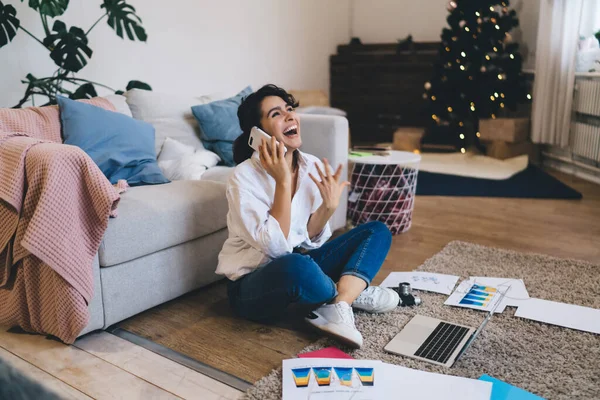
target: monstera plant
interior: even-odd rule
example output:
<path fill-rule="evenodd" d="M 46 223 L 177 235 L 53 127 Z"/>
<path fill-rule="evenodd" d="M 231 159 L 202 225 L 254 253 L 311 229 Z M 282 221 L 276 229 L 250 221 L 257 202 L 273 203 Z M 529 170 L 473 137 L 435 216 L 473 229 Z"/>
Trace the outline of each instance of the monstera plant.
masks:
<path fill-rule="evenodd" d="M 82 70 L 94 53 L 88 45 L 88 36 L 100 21 L 106 18 L 109 26 L 123 39 L 125 34 L 129 40 L 147 41 L 147 35 L 142 25 L 142 20 L 136 14 L 135 8 L 124 0 L 104 0 L 100 7 L 102 15 L 87 31 L 75 26 L 68 28 L 66 24 L 56 18 L 64 14 L 68 7 L 70 0 L 28 0 L 29 7 L 38 12 L 44 29 L 45 37 L 42 41 L 22 26 L 15 8 L 9 4 L 5 4 L 0 0 L 0 49 L 10 43 L 20 30 L 31 37 L 48 51 L 51 58 L 57 66 L 57 70 L 49 77 L 39 78 L 27 73 L 26 79 L 21 82 L 27 85 L 24 96 L 14 108 L 19 108 L 30 100 L 35 104 L 35 96 L 41 96 L 46 99 L 44 104 L 55 104 L 57 95 L 64 95 L 74 99 L 83 99 L 97 96 L 96 86 L 105 88 L 119 94 L 124 92 L 99 83 L 76 77 L 76 73 Z M 126 90 L 134 88 L 152 90 L 148 84 L 133 79 L 127 85 Z"/>

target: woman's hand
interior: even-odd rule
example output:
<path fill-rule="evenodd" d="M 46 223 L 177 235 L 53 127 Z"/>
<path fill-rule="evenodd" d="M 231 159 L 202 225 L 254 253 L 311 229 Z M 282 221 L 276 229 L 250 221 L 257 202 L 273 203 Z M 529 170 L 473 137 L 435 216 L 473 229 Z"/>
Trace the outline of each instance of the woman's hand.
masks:
<path fill-rule="evenodd" d="M 291 172 L 286 160 L 285 161 L 284 145 L 278 144 L 275 137 L 271 137 L 270 145 L 266 139 L 262 138 L 262 143 L 259 149 L 260 160 L 262 165 L 270 176 L 275 180 L 277 184 L 291 186 Z"/>
<path fill-rule="evenodd" d="M 336 170 L 335 174 L 331 175 L 331 169 L 327 160 L 328 159 L 323 159 L 325 170 L 325 172 L 321 171 L 319 164 L 314 164 L 321 179 L 320 181 L 315 177 L 309 173 L 310 178 L 315 182 L 321 194 L 323 202 L 322 207 L 324 207 L 331 212 L 332 212 L 338 207 L 340 198 L 343 191 L 346 186 L 351 184 L 347 181 L 340 182 L 340 180 L 342 169 L 341 163 Z"/>

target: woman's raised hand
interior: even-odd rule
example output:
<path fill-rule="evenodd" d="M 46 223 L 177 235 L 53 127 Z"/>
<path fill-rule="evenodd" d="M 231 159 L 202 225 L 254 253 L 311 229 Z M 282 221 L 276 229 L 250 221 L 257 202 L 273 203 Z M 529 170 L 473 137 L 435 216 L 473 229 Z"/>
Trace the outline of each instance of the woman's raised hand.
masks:
<path fill-rule="evenodd" d="M 331 169 L 327 159 L 323 159 L 325 171 L 322 171 L 318 164 L 314 164 L 320 177 L 320 181 L 315 177 L 309 173 L 310 178 L 315 182 L 321 194 L 323 201 L 323 206 L 332 211 L 338 207 L 340 198 L 343 191 L 346 186 L 351 184 L 347 181 L 340 181 L 342 169 L 341 163 L 334 174 L 331 174 Z"/>
<path fill-rule="evenodd" d="M 284 146 L 277 142 L 276 138 L 272 135 L 270 143 L 263 137 L 259 152 L 260 160 L 262 165 L 270 176 L 275 180 L 277 184 L 284 185 L 291 185 L 292 175 L 285 157 Z"/>

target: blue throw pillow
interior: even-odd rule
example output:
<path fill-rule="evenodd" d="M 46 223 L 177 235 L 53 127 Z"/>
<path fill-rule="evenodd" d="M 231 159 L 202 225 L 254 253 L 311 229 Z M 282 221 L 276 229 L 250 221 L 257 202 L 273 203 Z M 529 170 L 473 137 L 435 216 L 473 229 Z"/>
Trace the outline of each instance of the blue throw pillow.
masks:
<path fill-rule="evenodd" d="M 157 164 L 154 145 L 155 137 L 154 127 L 148 123 L 134 119 L 126 115 L 59 96 L 57 100 L 59 106 L 64 144 L 76 145 L 86 152 L 98 166 L 111 183 L 115 184 L 119 179 L 124 179 L 132 186 L 148 184 L 158 184 L 170 182 L 163 175 Z"/>
<path fill-rule="evenodd" d="M 191 109 L 200 126 L 201 136 L 202 142 L 206 149 L 210 150 L 218 154 L 226 166 L 235 166 L 233 159 L 233 143 L 238 136 L 242 133 L 237 115 L 237 111 L 242 99 L 252 93 L 252 88 L 249 86 L 235 96 L 224 100 L 215 101 L 207 104 L 194 106 Z"/>

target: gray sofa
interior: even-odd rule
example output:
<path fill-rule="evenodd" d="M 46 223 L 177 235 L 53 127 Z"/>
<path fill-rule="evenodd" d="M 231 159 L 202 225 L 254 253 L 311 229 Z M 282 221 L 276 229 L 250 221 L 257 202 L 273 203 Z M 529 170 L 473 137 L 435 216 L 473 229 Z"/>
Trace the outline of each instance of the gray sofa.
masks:
<path fill-rule="evenodd" d="M 90 321 L 81 334 L 105 328 L 141 312 L 223 278 L 214 273 L 219 252 L 228 235 L 226 224 L 227 204 L 225 193 L 225 183 L 232 169 L 225 167 L 215 167 L 208 170 L 200 181 L 175 181 L 164 185 L 132 187 L 122 194 L 118 209 L 118 217 L 110 220 L 93 266 L 95 281 L 94 297 L 89 305 Z M 126 94 L 128 105 L 134 117 L 153 123 L 156 129 L 157 154 L 166 136 L 200 146 L 198 127 L 189 110 L 189 106 L 214 99 L 206 96 L 186 99 L 170 97 L 151 92 L 133 91 Z M 347 176 L 348 125 L 346 118 L 335 116 L 301 115 L 303 150 L 321 158 L 326 157 L 334 166 L 342 162 L 345 170 L 343 176 Z M 346 197 L 330 221 L 333 230 L 343 227 L 346 221 Z"/>

